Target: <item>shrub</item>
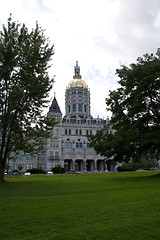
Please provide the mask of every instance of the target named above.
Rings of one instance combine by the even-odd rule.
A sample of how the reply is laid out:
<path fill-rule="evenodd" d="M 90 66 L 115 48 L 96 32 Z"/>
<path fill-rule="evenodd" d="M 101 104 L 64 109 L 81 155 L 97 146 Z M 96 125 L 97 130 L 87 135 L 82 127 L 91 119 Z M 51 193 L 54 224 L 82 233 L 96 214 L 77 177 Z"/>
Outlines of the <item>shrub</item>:
<path fill-rule="evenodd" d="M 158 164 L 156 160 L 148 159 L 147 159 L 143 157 L 140 159 L 138 159 L 140 160 L 136 162 L 132 161 L 128 163 L 125 163 L 118 167 L 117 170 L 118 172 L 127 171 L 135 171 L 139 169 L 146 170 L 150 170 L 156 168 L 154 167 L 158 167 Z"/>
<path fill-rule="evenodd" d="M 32 168 L 34 169 L 29 169 L 25 172 L 30 172 L 32 174 L 44 174 L 46 172 L 44 170 L 36 168 Z"/>
<path fill-rule="evenodd" d="M 60 174 L 65 173 L 65 170 L 60 164 L 58 165 L 51 170 L 54 174 Z"/>
<path fill-rule="evenodd" d="M 138 167 L 138 169 L 150 170 L 155 168 L 156 167 L 160 166 L 159 165 L 157 161 L 153 159 L 148 159 L 143 157 L 139 160 L 140 161 L 136 163 Z"/>
<path fill-rule="evenodd" d="M 118 172 L 131 171 L 136 171 L 136 170 L 135 166 L 131 163 L 128 163 L 124 164 L 118 167 L 117 170 Z"/>

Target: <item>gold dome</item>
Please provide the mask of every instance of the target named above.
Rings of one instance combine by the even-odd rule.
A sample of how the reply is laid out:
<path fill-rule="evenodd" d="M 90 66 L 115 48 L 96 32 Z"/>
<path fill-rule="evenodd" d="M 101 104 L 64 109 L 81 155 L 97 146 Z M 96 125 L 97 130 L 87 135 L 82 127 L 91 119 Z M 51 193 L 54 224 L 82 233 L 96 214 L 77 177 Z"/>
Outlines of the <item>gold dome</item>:
<path fill-rule="evenodd" d="M 81 88 L 85 88 L 87 89 L 88 87 L 84 80 L 81 79 L 80 71 L 80 67 L 78 65 L 78 61 L 76 61 L 76 66 L 74 68 L 75 75 L 73 76 L 73 80 L 71 81 L 67 87 L 67 90 L 71 88 L 79 87 Z"/>
<path fill-rule="evenodd" d="M 75 79 L 77 78 L 74 79 L 68 84 L 67 89 L 74 88 L 75 87 L 88 88 L 88 87 L 84 80 L 80 79 Z"/>

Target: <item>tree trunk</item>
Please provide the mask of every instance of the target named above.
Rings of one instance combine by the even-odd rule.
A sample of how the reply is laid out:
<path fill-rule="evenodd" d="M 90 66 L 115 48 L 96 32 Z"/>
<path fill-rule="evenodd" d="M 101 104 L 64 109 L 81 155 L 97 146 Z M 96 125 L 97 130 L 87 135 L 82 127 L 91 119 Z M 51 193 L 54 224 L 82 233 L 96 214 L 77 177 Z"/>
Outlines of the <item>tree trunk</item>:
<path fill-rule="evenodd" d="M 0 182 L 4 182 L 5 180 L 4 179 L 4 175 L 5 165 L 1 159 L 0 161 Z"/>

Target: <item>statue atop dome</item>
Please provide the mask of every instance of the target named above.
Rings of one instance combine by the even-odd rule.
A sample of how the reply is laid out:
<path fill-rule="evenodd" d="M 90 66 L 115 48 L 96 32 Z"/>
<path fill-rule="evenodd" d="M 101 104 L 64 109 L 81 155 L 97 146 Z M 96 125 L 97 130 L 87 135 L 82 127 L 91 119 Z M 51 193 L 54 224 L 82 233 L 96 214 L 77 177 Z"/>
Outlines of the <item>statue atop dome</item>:
<path fill-rule="evenodd" d="M 78 61 L 76 61 L 76 66 L 74 66 L 74 70 L 75 74 L 73 77 L 75 79 L 81 79 L 80 71 L 80 67 L 78 65 Z"/>

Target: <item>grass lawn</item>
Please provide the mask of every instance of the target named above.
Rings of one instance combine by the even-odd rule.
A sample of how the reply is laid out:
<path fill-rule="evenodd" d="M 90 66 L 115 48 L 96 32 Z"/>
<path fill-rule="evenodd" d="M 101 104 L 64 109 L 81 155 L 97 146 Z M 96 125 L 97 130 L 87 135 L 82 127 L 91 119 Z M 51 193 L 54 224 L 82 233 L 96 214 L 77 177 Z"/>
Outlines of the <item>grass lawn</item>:
<path fill-rule="evenodd" d="M 106 173 L 96 174 L 68 175 L 40 176 L 10 176 L 6 177 L 7 182 L 0 185 L 0 239 L 5 240 L 97 240 L 160 240 L 160 172 L 149 171 L 147 172 Z"/>

